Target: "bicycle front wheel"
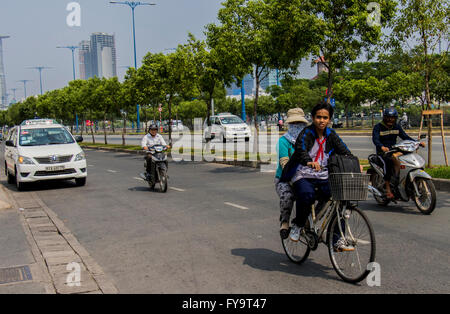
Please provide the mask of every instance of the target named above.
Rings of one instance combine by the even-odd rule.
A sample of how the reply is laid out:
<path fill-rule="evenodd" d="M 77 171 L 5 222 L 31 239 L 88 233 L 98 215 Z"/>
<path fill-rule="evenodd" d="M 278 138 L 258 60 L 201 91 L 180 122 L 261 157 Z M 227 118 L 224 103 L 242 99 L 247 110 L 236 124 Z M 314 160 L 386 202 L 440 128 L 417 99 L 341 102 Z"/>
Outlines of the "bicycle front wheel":
<path fill-rule="evenodd" d="M 375 260 L 376 245 L 374 231 L 366 215 L 357 207 L 345 209 L 343 212 L 345 217 L 339 217 L 335 214 L 329 226 L 327 234 L 327 242 L 330 258 L 333 266 L 338 275 L 345 281 L 351 283 L 357 283 L 365 279 L 372 269 L 367 266 Z"/>

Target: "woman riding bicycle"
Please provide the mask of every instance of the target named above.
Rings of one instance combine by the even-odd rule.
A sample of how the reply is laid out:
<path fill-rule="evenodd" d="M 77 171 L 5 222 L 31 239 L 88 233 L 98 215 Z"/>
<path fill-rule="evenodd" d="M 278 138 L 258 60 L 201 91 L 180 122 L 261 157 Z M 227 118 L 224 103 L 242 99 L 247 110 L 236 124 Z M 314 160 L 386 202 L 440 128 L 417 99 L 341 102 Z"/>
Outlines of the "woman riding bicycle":
<path fill-rule="evenodd" d="M 291 230 L 290 237 L 292 241 L 298 241 L 311 210 L 311 208 L 317 199 L 324 201 L 330 199 L 331 195 L 328 179 L 328 171 L 326 168 L 328 163 L 328 159 L 331 154 L 348 155 L 352 155 L 350 151 L 333 129 L 327 127 L 330 122 L 334 112 L 333 107 L 327 103 L 319 103 L 312 109 L 312 117 L 313 121 L 312 125 L 305 128 L 299 135 L 295 144 L 295 151 L 286 166 L 284 167 L 280 182 L 291 182 L 296 196 L 296 211 L 297 215 L 293 222 L 294 224 Z M 353 249 L 342 242 L 338 241 L 336 250 L 344 251 Z"/>
<path fill-rule="evenodd" d="M 291 185 L 287 182 L 280 182 L 280 178 L 284 167 L 288 162 L 290 157 L 294 152 L 294 146 L 299 135 L 309 122 L 306 120 L 304 112 L 301 108 L 293 108 L 288 111 L 286 123 L 288 124 L 288 132 L 283 135 L 279 140 L 277 144 L 278 162 L 277 170 L 275 176 L 275 185 L 276 191 L 280 199 L 280 236 L 285 240 L 289 235 L 289 221 L 295 198 Z"/>

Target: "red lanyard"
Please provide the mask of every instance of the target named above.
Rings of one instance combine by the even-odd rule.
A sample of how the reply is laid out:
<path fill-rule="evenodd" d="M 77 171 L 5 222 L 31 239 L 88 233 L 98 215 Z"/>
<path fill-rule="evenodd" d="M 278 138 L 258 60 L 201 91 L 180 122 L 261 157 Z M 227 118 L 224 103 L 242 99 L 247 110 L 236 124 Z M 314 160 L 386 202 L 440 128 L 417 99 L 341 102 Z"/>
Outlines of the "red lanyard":
<path fill-rule="evenodd" d="M 319 149 L 316 156 L 315 161 L 316 163 L 319 159 L 321 155 L 322 157 L 322 161 L 324 157 L 324 151 L 323 144 L 325 143 L 326 139 L 326 136 L 321 143 L 319 139 L 317 139 L 317 143 L 319 144 Z"/>

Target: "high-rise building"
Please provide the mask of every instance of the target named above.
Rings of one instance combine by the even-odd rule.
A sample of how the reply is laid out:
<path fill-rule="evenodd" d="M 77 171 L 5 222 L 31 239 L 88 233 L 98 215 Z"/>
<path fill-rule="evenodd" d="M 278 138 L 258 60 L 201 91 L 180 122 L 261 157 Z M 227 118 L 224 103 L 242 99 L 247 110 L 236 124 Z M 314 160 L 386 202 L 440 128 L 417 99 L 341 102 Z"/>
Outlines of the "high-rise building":
<path fill-rule="evenodd" d="M 115 39 L 114 35 L 109 35 L 105 33 L 93 33 L 91 36 L 90 41 L 82 41 L 80 44 L 79 56 L 80 66 L 80 77 L 83 79 L 87 79 L 93 77 L 102 77 L 109 78 L 117 76 L 117 67 L 116 56 Z"/>
<path fill-rule="evenodd" d="M 249 74 L 247 74 L 244 78 L 244 85 L 245 95 L 249 96 L 253 94 L 254 85 L 254 81 L 253 77 Z M 227 95 L 230 96 L 236 96 L 241 94 L 241 88 L 236 85 L 238 84 L 234 83 L 228 88 L 227 89 Z"/>
<path fill-rule="evenodd" d="M 270 70 L 267 76 L 261 81 L 260 86 L 262 89 L 266 91 L 268 87 L 275 85 L 277 85 L 278 80 L 277 79 L 277 70 Z M 267 74 L 267 70 L 262 73 L 262 76 L 264 76 Z"/>
<path fill-rule="evenodd" d="M 92 77 L 93 77 L 92 72 L 91 52 L 90 45 L 90 41 L 86 40 L 83 41 L 79 43 L 79 58 L 80 74 L 80 78 L 84 80 L 86 80 Z"/>
<path fill-rule="evenodd" d="M 116 65 L 116 56 L 115 39 L 114 35 L 109 35 L 105 33 L 95 33 L 91 35 L 91 58 L 93 72 L 93 76 L 110 78 L 116 76 L 117 76 Z"/>
<path fill-rule="evenodd" d="M 7 99 L 6 79 L 3 60 L 3 47 L 2 40 L 10 37 L 8 36 L 0 36 L 0 110 L 4 110 L 8 108 Z"/>

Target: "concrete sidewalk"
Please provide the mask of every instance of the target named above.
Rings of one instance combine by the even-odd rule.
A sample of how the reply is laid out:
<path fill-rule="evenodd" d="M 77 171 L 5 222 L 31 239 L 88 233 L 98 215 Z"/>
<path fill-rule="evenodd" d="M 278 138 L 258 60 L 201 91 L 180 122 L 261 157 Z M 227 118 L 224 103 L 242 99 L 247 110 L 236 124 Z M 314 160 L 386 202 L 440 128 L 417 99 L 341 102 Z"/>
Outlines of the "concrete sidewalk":
<path fill-rule="evenodd" d="M 3 182 L 0 185 L 0 294 L 39 294 L 50 293 L 46 287 L 46 283 L 42 281 L 42 274 L 33 254 L 22 224 L 18 209 L 13 206 L 11 201 L 8 197 Z"/>

